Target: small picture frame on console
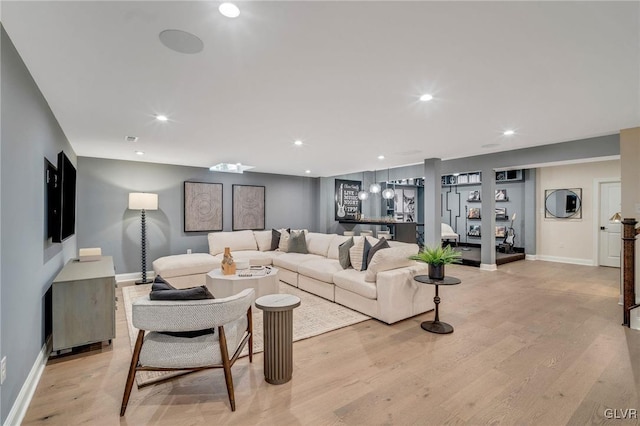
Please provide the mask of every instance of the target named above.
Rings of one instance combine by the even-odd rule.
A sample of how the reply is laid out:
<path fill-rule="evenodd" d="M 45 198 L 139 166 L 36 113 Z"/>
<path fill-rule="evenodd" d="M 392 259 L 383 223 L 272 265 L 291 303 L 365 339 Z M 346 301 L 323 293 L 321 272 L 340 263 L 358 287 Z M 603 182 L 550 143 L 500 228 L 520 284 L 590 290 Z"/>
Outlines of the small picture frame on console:
<path fill-rule="evenodd" d="M 498 238 L 504 238 L 506 234 L 506 226 L 496 226 L 495 229 L 495 237 Z"/>

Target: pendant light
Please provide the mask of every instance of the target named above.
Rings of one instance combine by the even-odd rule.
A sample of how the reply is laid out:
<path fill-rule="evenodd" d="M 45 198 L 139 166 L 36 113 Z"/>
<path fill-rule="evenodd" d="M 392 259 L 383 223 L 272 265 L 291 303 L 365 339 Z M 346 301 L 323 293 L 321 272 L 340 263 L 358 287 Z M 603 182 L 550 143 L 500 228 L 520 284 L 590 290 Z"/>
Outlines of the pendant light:
<path fill-rule="evenodd" d="M 372 194 L 375 194 L 380 193 L 381 189 L 381 186 L 375 181 L 370 185 L 369 190 Z M 376 172 L 374 169 L 374 180 L 376 179 Z"/>
<path fill-rule="evenodd" d="M 358 199 L 362 201 L 368 199 L 368 192 L 363 189 L 361 189 L 358 193 Z M 362 184 L 364 187 L 364 183 L 365 177 L 364 172 L 363 173 L 363 177 Z"/>
<path fill-rule="evenodd" d="M 382 191 L 382 196 L 383 198 L 388 200 L 394 198 L 395 192 L 393 189 L 388 187 L 389 179 L 389 168 L 388 171 L 388 175 L 386 183 L 386 187 L 385 190 Z"/>

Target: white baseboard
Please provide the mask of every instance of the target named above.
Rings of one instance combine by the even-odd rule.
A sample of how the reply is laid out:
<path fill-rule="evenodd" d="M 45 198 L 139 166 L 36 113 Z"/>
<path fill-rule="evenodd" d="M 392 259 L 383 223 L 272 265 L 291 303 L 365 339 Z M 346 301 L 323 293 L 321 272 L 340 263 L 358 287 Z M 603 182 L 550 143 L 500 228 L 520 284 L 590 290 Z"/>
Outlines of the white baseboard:
<path fill-rule="evenodd" d="M 595 266 L 593 260 L 589 259 L 570 258 L 564 257 L 551 256 L 543 255 L 537 255 L 537 260 L 553 262 L 562 263 L 573 264 L 587 266 Z"/>
<path fill-rule="evenodd" d="M 137 280 L 141 280 L 142 278 L 142 274 L 140 273 L 127 273 L 123 274 L 117 274 L 116 277 L 116 282 L 128 281 Z M 155 272 L 153 271 L 147 271 L 147 279 L 151 279 L 155 278 Z"/>
<path fill-rule="evenodd" d="M 496 264 L 482 264 L 481 262 L 480 266 L 480 270 L 489 271 L 497 271 L 497 269 L 498 269 Z"/>
<path fill-rule="evenodd" d="M 32 399 L 46 364 L 50 350 L 51 345 L 51 341 L 50 337 L 43 346 L 16 399 L 4 423 L 4 426 L 11 426 L 21 424 Z"/>
<path fill-rule="evenodd" d="M 525 260 L 529 260 L 534 261 L 538 260 L 538 256 L 536 255 L 530 254 L 526 254 L 525 256 Z"/>

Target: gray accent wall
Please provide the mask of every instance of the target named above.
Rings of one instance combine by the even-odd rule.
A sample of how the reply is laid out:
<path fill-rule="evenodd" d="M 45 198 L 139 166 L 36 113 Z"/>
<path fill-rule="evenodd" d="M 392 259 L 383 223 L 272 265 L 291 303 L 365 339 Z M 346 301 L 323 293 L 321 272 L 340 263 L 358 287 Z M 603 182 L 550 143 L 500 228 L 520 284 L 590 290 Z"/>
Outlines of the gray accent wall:
<path fill-rule="evenodd" d="M 0 357 L 7 356 L 7 378 L 1 388 L 0 415 L 3 425 L 38 357 L 45 342 L 45 328 L 44 299 L 53 279 L 66 262 L 76 254 L 76 236 L 71 237 L 61 244 L 54 244 L 46 238 L 46 214 L 44 170 L 45 158 L 55 164 L 58 152 L 63 150 L 72 161 L 76 163 L 76 156 L 48 105 L 5 31 L 1 27 L 1 86 L 0 113 L 1 119 L 0 142 L 0 192 L 1 196 L 0 215 L 1 238 L 0 295 Z"/>
<path fill-rule="evenodd" d="M 319 205 L 319 179 L 315 178 L 247 172 L 240 174 L 212 172 L 204 168 L 82 157 L 78 158 L 78 218 L 77 223 L 78 247 L 100 247 L 104 255 L 113 256 L 117 274 L 141 272 L 140 211 L 127 210 L 128 194 L 132 192 L 149 192 L 158 194 L 159 210 L 146 212 L 147 234 L 147 269 L 152 270 L 152 261 L 162 256 L 186 253 L 189 248 L 194 252 L 208 252 L 207 232 L 184 232 L 183 191 L 183 181 L 223 183 L 223 231 L 232 231 L 232 186 L 236 184 L 265 186 L 266 209 L 265 214 L 265 229 L 285 227 L 318 231 Z"/>

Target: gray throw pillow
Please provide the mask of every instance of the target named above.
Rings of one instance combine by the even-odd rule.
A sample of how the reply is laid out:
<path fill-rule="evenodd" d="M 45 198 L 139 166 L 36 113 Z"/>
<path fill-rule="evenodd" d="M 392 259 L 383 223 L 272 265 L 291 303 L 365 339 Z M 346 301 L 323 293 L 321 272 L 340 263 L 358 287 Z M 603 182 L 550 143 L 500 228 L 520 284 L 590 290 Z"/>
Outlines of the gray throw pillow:
<path fill-rule="evenodd" d="M 177 289 L 176 288 L 172 286 L 165 280 L 159 275 L 157 275 L 154 280 L 151 291 L 173 290 Z"/>
<path fill-rule="evenodd" d="M 305 231 L 301 230 L 294 230 L 290 232 L 288 251 L 290 253 L 295 253 L 308 254 Z"/>
<path fill-rule="evenodd" d="M 372 259 L 376 252 L 382 249 L 389 248 L 390 248 L 389 244 L 388 243 L 384 237 L 382 237 L 369 251 L 366 264 L 368 268 L 368 266 L 371 262 Z"/>
<path fill-rule="evenodd" d="M 370 251 L 372 247 L 370 242 L 369 242 L 367 237 L 364 237 L 363 255 L 362 260 L 362 264 L 361 271 L 365 271 L 367 269 L 368 261 L 368 256 Z"/>
<path fill-rule="evenodd" d="M 354 244 L 354 240 L 352 236 L 351 238 L 339 245 L 338 249 L 339 253 L 339 262 L 342 268 L 345 269 L 349 268 L 351 265 L 350 258 L 350 254 L 349 250 Z"/>
<path fill-rule="evenodd" d="M 270 249 L 272 251 L 274 251 L 278 249 L 280 239 L 281 235 L 280 231 L 276 230 L 277 229 L 272 229 L 272 239 Z"/>
<path fill-rule="evenodd" d="M 214 299 L 214 297 L 204 284 L 203 286 L 180 289 L 152 290 L 149 295 L 151 300 L 173 300 L 177 301 L 186 300 L 191 300 Z"/>

